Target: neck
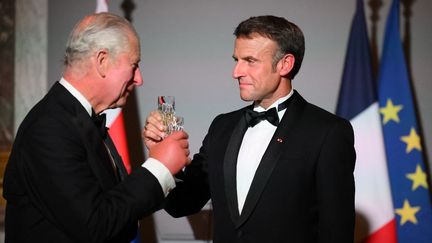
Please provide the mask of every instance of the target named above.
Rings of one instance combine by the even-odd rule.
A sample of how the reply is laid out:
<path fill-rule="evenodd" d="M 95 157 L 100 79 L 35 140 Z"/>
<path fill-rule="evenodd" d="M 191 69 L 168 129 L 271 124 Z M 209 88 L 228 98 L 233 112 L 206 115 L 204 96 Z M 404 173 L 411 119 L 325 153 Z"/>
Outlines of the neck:
<path fill-rule="evenodd" d="M 98 114 L 108 108 L 107 106 L 101 103 L 98 94 L 99 87 L 97 85 L 96 78 L 91 76 L 90 73 L 84 73 L 73 71 L 69 69 L 64 72 L 63 76 L 74 88 L 78 90 L 91 105 L 95 113 Z"/>
<path fill-rule="evenodd" d="M 286 96 L 291 92 L 292 88 L 291 81 L 287 79 L 283 78 L 280 83 L 280 84 L 276 90 L 267 97 L 261 100 L 256 100 L 253 104 L 258 105 L 266 109 L 272 105 L 275 102 L 281 98 Z"/>

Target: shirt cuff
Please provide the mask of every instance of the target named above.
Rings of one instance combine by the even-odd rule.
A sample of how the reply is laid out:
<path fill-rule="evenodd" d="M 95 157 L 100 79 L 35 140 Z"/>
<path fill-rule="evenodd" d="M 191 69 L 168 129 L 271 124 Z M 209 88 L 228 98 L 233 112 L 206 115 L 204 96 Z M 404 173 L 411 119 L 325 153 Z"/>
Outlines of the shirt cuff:
<path fill-rule="evenodd" d="M 159 161 L 153 158 L 148 158 L 142 165 L 142 167 L 146 168 L 148 170 L 156 177 L 160 184 L 162 188 L 163 192 L 165 196 L 166 197 L 172 189 L 174 189 L 176 185 L 175 182 L 174 178 L 171 174 L 169 170 Z"/>

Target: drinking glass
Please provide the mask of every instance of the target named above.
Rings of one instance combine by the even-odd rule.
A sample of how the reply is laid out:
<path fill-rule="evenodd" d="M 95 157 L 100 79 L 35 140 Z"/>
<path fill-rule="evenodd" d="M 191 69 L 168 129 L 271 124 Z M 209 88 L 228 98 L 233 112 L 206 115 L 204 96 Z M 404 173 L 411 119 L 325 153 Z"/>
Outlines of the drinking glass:
<path fill-rule="evenodd" d="M 162 112 L 174 112 L 175 110 L 175 97 L 173 96 L 158 96 L 158 110 Z"/>
<path fill-rule="evenodd" d="M 183 130 L 184 119 L 183 117 L 175 116 L 175 97 L 173 96 L 158 96 L 158 111 L 161 112 L 163 125 L 167 127 L 166 135 L 168 135 L 175 131 L 178 131 Z"/>

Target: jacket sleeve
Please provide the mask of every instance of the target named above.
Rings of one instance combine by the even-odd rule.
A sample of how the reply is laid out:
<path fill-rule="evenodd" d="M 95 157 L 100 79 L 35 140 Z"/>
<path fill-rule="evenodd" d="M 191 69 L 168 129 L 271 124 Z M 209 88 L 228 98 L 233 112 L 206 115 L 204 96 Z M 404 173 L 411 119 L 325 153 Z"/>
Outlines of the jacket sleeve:
<path fill-rule="evenodd" d="M 98 179 L 94 171 L 89 164 L 89 153 L 95 152 L 90 150 L 83 145 L 82 137 L 78 136 L 75 128 L 67 120 L 49 117 L 43 117 L 38 119 L 25 130 L 19 145 L 18 160 L 18 168 L 20 180 L 26 189 L 30 199 L 38 209 L 53 224 L 77 242 L 105 242 L 110 241 L 122 234 L 126 228 L 136 227 L 138 219 L 153 212 L 159 208 L 163 200 L 163 192 L 156 178 L 147 170 L 141 167 L 136 170 L 122 182 L 110 188 L 104 187 Z"/>
<path fill-rule="evenodd" d="M 175 176 L 179 179 L 174 190 L 172 190 L 165 201 L 164 208 L 168 214 L 174 217 L 180 217 L 198 213 L 210 199 L 210 192 L 208 175 L 209 171 L 208 172 L 209 151 L 211 148 L 212 135 L 214 131 L 215 124 L 218 119 L 217 117 L 212 123 L 207 134 L 204 139 L 201 147 L 199 153 L 195 154 L 191 163 L 180 173 Z"/>

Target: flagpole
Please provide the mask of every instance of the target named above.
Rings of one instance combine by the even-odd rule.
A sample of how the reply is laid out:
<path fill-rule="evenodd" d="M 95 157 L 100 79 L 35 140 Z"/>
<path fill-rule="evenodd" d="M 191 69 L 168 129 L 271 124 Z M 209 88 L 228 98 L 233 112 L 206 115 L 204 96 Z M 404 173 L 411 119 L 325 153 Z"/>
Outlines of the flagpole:
<path fill-rule="evenodd" d="M 371 11 L 370 19 L 371 25 L 371 38 L 370 42 L 371 56 L 371 63 L 373 74 L 374 81 L 375 79 L 376 81 L 378 72 L 379 66 L 378 41 L 377 43 L 377 23 L 378 23 L 380 19 L 379 12 L 381 8 L 383 5 L 383 1 L 381 0 L 369 0 L 368 5 Z"/>
<path fill-rule="evenodd" d="M 132 11 L 135 9 L 135 5 L 132 0 L 124 0 L 122 4 L 121 3 L 121 8 L 122 8 L 124 12 L 124 16 L 128 21 L 132 22 Z"/>

